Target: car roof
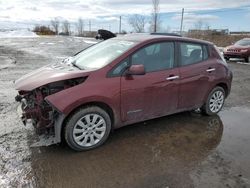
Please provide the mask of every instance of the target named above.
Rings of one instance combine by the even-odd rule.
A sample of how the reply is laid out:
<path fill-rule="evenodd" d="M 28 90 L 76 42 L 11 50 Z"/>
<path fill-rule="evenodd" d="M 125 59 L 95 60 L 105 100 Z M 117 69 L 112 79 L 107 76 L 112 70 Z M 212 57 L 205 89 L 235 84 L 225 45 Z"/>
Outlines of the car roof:
<path fill-rule="evenodd" d="M 146 33 L 137 33 L 133 34 L 128 34 L 121 36 L 119 36 L 112 39 L 121 40 L 125 40 L 139 42 L 143 42 L 152 40 L 157 39 L 155 40 L 159 39 L 158 40 L 162 39 L 162 40 L 166 39 L 187 42 L 201 43 L 206 44 L 214 44 L 212 43 L 207 41 L 196 39 L 185 37 L 180 36 L 162 35 L 157 35 Z"/>

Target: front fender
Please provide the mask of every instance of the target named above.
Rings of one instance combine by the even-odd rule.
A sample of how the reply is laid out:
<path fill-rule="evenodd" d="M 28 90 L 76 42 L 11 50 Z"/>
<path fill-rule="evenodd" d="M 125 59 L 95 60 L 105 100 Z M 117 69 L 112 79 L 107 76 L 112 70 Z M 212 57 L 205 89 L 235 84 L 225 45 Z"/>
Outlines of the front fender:
<path fill-rule="evenodd" d="M 110 107 L 112 109 L 114 116 L 115 120 L 119 120 L 120 110 L 120 93 L 119 88 L 108 86 L 106 87 L 110 89 L 100 88 L 100 87 L 99 83 L 97 87 L 97 85 L 88 85 L 85 83 L 78 85 L 48 96 L 45 99 L 48 103 L 52 105 L 57 111 L 61 113 L 66 117 L 75 109 L 85 104 L 90 103 L 96 102 L 103 103 Z"/>

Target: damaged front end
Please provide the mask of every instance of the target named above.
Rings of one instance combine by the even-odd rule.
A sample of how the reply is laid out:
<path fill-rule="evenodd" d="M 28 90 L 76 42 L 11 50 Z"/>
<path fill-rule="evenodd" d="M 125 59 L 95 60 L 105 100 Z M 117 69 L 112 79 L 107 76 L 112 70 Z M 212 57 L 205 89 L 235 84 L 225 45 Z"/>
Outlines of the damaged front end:
<path fill-rule="evenodd" d="M 51 144 L 45 144 L 48 145 L 59 143 L 61 140 L 60 136 L 62 128 L 58 129 L 58 125 L 60 128 L 64 118 L 64 115 L 45 99 L 47 96 L 52 95 L 63 90 L 73 87 L 80 84 L 86 80 L 86 77 L 81 77 L 79 78 L 74 78 L 66 80 L 53 82 L 37 88 L 30 91 L 20 90 L 18 92 L 19 94 L 15 98 L 16 102 L 20 102 L 21 114 L 21 118 L 24 125 L 25 125 L 30 121 L 35 128 L 36 132 L 40 135 L 44 134 L 49 135 L 53 135 L 54 137 Z"/>

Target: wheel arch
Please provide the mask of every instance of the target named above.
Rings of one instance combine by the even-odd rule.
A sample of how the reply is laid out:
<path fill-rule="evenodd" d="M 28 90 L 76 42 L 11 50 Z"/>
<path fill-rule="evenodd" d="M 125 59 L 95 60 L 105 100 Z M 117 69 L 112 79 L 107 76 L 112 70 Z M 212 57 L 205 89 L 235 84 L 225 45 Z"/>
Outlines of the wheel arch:
<path fill-rule="evenodd" d="M 111 131 L 114 128 L 115 118 L 114 110 L 111 107 L 111 106 L 103 102 L 97 101 L 91 101 L 93 102 L 88 102 L 80 105 L 75 108 L 66 115 L 61 125 L 60 132 L 61 141 L 64 140 L 64 136 L 63 138 L 64 133 L 64 129 L 66 125 L 67 122 L 72 115 L 73 114 L 78 110 L 81 108 L 93 106 L 96 106 L 106 111 L 110 117 L 111 121 Z"/>
<path fill-rule="evenodd" d="M 204 97 L 202 106 L 203 105 L 204 105 L 211 91 L 216 87 L 218 87 L 218 86 L 223 88 L 225 92 L 225 97 L 229 97 L 228 96 L 230 92 L 230 89 L 228 85 L 224 82 L 219 82 L 217 83 L 212 86 L 211 85 L 211 89 L 210 87 L 209 89 L 205 96 Z"/>
<path fill-rule="evenodd" d="M 223 88 L 225 92 L 225 94 L 226 98 L 229 94 L 229 89 L 226 83 L 222 82 L 218 83 L 215 87 L 217 87 L 218 86 Z"/>

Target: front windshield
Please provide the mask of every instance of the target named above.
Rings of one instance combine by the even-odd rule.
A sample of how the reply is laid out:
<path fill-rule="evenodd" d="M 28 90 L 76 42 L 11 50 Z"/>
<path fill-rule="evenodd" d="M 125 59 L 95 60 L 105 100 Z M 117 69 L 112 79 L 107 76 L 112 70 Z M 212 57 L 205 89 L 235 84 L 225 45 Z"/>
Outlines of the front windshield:
<path fill-rule="evenodd" d="M 136 44 L 135 42 L 122 40 L 113 39 L 109 39 L 109 40 L 104 41 L 90 47 L 73 57 L 72 61 L 74 65 L 75 65 L 81 69 L 97 69 L 101 68 L 110 63 L 116 58 L 118 57 L 126 51 L 131 48 Z"/>
<path fill-rule="evenodd" d="M 241 40 L 235 43 L 235 45 L 244 46 L 250 46 L 250 39 L 244 39 L 242 40 Z"/>

